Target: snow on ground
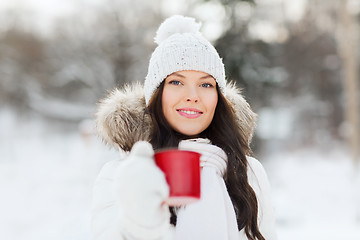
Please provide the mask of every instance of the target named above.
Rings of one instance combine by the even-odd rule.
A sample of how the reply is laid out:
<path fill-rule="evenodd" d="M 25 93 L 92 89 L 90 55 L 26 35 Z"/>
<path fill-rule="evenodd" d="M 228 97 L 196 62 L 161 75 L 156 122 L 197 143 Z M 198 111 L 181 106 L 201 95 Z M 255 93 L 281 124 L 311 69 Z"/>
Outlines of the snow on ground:
<path fill-rule="evenodd" d="M 307 149 L 294 152 L 277 154 L 269 157 L 264 164 L 271 182 L 273 191 L 273 197 L 277 218 L 277 224 L 279 240 L 293 239 L 320 240 L 360 240 L 360 172 L 354 170 L 353 163 L 347 154 L 343 151 L 339 149 L 330 149 L 325 152 L 314 149 Z"/>
<path fill-rule="evenodd" d="M 94 137 L 85 137 L 78 132 L 69 133 L 52 130 L 40 119 L 33 118 L 20 120 L 10 109 L 0 109 L 0 187 L 1 191 L 0 204 L 0 239 L 23 240 L 80 240 L 91 239 L 90 222 L 91 188 L 97 174 L 104 162 L 120 157 L 118 153 L 106 147 Z M 359 210 L 360 206 L 360 189 L 352 164 L 347 154 L 339 149 L 335 149 L 324 152 L 314 149 L 275 154 L 262 159 L 273 188 L 273 198 L 277 216 L 277 224 L 279 240 L 336 240 L 360 240 Z"/>
<path fill-rule="evenodd" d="M 1 191 L 0 206 L 0 239 L 23 240 L 75 240 L 90 239 L 90 210 L 92 185 L 101 166 L 109 159 L 117 158 L 119 154 L 110 150 L 94 138 L 85 140 L 79 132 L 62 134 L 43 127 L 45 123 L 40 120 L 19 120 L 9 111 L 0 111 L 0 187 Z"/>

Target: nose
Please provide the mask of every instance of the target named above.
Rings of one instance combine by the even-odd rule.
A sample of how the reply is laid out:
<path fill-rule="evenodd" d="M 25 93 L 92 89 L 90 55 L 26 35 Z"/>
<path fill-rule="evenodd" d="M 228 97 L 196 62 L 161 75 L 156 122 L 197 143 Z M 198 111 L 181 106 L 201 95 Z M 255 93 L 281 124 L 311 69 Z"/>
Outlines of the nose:
<path fill-rule="evenodd" d="M 187 98 L 186 102 L 187 101 L 189 102 L 193 100 L 191 98 Z M 194 99 L 194 102 L 197 103 L 198 101 L 198 99 Z"/>
<path fill-rule="evenodd" d="M 186 101 L 189 102 L 193 101 L 193 102 L 197 103 L 199 100 L 199 96 L 197 92 L 196 88 L 192 87 L 188 89 L 187 90 L 186 97 Z"/>

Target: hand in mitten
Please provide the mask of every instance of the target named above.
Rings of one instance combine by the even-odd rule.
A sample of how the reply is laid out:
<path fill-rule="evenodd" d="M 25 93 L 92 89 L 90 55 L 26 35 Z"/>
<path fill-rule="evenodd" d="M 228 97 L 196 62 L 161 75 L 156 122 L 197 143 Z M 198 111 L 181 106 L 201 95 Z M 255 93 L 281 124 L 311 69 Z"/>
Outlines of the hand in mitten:
<path fill-rule="evenodd" d="M 154 152 L 151 145 L 147 142 L 137 142 L 133 147 L 129 156 L 125 159 L 123 164 L 119 166 L 116 172 L 115 183 L 116 198 L 119 204 L 123 217 L 122 229 L 125 234 L 137 239 L 155 239 L 160 238 L 166 232 L 169 227 L 169 220 L 170 216 L 168 206 L 164 204 L 164 200 L 169 196 L 169 190 L 163 172 L 156 166 L 153 157 Z"/>

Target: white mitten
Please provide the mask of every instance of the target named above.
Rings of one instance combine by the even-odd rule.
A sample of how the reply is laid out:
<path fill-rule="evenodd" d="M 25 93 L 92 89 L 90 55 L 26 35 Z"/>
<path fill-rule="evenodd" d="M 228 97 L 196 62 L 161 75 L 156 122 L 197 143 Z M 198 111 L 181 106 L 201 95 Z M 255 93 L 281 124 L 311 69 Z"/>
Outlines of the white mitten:
<path fill-rule="evenodd" d="M 130 154 L 118 168 L 115 172 L 115 196 L 119 206 L 119 210 L 123 216 L 121 230 L 126 239 L 160 239 L 169 232 L 170 225 L 169 221 L 170 217 L 168 206 L 163 201 L 169 196 L 169 189 L 162 171 L 156 166 L 153 158 L 154 152 L 150 143 L 141 141 L 136 143 L 133 147 Z"/>

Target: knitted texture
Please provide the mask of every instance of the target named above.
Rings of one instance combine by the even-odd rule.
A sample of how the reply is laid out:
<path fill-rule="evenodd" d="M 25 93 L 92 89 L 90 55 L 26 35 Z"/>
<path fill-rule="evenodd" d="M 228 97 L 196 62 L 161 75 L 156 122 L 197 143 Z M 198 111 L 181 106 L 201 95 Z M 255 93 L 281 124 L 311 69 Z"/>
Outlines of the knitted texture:
<path fill-rule="evenodd" d="M 160 26 L 154 41 L 158 43 L 158 46 L 152 54 L 149 64 L 148 73 L 145 79 L 144 88 L 146 104 L 147 106 L 153 94 L 164 79 L 169 75 L 177 71 L 192 70 L 204 72 L 209 74 L 214 77 L 220 88 L 224 92 L 226 83 L 224 66 L 222 60 L 216 50 L 209 41 L 205 39 L 199 31 L 200 24 L 195 22 L 195 19 L 176 15 L 165 20 Z"/>

